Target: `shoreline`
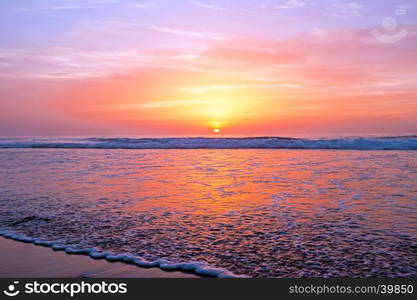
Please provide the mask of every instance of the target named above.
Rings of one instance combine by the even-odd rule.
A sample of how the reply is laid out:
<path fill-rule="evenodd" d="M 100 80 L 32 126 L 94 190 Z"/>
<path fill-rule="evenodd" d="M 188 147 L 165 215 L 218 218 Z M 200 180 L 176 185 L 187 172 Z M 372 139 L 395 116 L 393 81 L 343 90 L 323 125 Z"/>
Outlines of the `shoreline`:
<path fill-rule="evenodd" d="M 104 278 L 202 278 L 199 276 L 191 273 L 187 273 L 179 271 L 164 271 L 158 268 L 145 268 L 122 262 L 110 262 L 104 259 L 94 259 L 86 255 L 74 254 L 69 254 L 64 251 L 57 251 L 45 246 L 32 244 L 31 242 L 18 241 L 0 235 L 0 267 L 0 278 Z"/>

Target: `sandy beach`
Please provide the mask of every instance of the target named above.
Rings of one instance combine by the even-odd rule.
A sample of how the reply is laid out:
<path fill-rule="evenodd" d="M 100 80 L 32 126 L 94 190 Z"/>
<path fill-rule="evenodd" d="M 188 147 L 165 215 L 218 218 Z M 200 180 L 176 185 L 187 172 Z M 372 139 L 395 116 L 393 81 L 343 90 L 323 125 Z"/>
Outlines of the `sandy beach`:
<path fill-rule="evenodd" d="M 109 262 L 105 260 L 96 260 L 84 255 L 70 255 L 60 251 L 55 251 L 50 248 L 27 243 L 20 242 L 0 237 L 0 253 L 2 254 L 0 258 L 0 277 L 24 278 L 29 277 L 34 278 L 38 277 L 69 278 L 87 277 L 94 278 L 197 278 L 198 276 L 181 272 L 166 272 L 156 268 L 145 269 L 136 266 L 118 262 Z"/>

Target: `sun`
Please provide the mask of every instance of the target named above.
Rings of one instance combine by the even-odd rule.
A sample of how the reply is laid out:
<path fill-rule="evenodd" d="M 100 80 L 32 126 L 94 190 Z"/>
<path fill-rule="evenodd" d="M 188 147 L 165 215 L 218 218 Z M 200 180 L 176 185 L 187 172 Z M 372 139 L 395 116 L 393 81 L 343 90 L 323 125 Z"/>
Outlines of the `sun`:
<path fill-rule="evenodd" d="M 222 131 L 218 128 L 216 128 L 212 131 L 215 131 L 213 132 L 217 134 L 221 132 Z"/>

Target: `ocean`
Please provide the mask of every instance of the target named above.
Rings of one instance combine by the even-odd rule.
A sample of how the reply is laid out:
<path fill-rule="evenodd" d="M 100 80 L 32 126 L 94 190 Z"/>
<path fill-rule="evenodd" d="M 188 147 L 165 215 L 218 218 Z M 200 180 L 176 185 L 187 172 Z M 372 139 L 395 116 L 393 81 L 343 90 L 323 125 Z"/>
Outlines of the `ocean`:
<path fill-rule="evenodd" d="M 158 267 L 164 270 L 182 270 L 208 276 L 231 277 L 417 277 L 417 150 L 417 136 L 403 137 L 364 137 L 320 139 L 262 137 L 258 138 L 146 138 L 44 138 L 0 139 L 0 234 L 18 240 L 48 246 L 71 253 L 81 253 L 96 258 L 128 262 L 144 267 Z"/>

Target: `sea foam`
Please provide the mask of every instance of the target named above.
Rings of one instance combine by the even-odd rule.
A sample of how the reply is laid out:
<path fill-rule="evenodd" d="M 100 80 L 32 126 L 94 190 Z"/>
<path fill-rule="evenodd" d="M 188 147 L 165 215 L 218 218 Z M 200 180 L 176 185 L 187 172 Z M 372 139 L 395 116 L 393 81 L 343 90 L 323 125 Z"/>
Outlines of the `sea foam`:
<path fill-rule="evenodd" d="M 166 271 L 181 271 L 190 272 L 202 276 L 222 278 L 247 278 L 248 276 L 235 274 L 223 268 L 216 268 L 200 262 L 195 262 L 173 263 L 163 259 L 159 259 L 154 261 L 149 261 L 129 253 L 119 254 L 115 254 L 109 251 L 103 252 L 96 248 L 76 248 L 75 246 L 63 244 L 61 241 L 48 241 L 36 238 L 29 237 L 23 234 L 17 233 L 11 230 L 3 229 L 0 232 L 0 236 L 17 241 L 28 243 L 32 243 L 36 245 L 50 247 L 56 251 L 64 251 L 69 254 L 87 255 L 94 259 L 105 259 L 110 262 L 121 262 L 133 264 L 139 267 L 148 268 L 159 268 Z"/>

